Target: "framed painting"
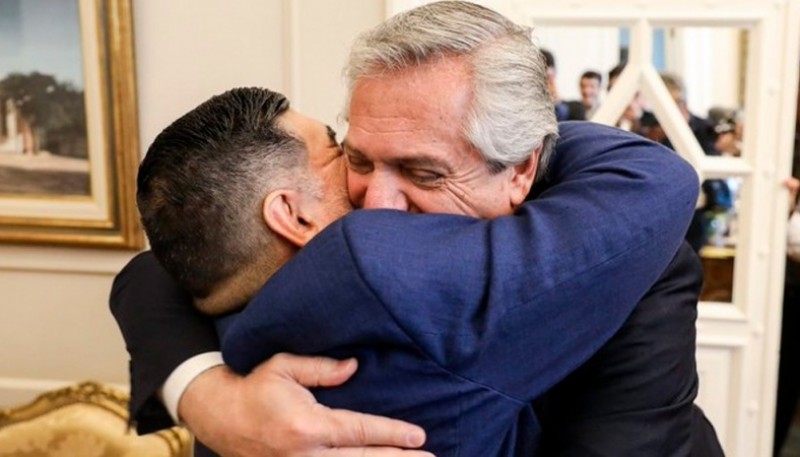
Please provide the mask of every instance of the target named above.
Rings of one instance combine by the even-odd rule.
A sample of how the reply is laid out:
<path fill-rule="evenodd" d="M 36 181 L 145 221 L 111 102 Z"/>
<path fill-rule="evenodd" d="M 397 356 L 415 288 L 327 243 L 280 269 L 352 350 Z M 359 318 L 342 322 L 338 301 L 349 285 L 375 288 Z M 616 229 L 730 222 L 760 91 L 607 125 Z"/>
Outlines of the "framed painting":
<path fill-rule="evenodd" d="M 135 176 L 139 155 L 131 8 L 131 0 L 0 0 L 0 242 L 50 244 L 138 249 L 145 244 L 135 206 Z"/>

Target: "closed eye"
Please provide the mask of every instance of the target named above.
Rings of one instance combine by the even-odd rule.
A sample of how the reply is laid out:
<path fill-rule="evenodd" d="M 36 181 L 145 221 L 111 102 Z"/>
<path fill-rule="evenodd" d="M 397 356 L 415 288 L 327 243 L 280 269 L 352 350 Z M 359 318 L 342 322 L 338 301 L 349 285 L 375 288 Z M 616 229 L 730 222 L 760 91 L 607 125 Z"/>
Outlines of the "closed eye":
<path fill-rule="evenodd" d="M 345 148 L 346 163 L 348 168 L 354 172 L 360 174 L 366 174 L 372 172 L 374 166 L 372 162 L 368 160 L 364 157 L 346 148 L 346 145 Z"/>
<path fill-rule="evenodd" d="M 414 168 L 403 168 L 403 174 L 412 182 L 418 185 L 425 186 L 433 186 L 439 184 L 443 177 L 442 174 L 431 170 Z"/>

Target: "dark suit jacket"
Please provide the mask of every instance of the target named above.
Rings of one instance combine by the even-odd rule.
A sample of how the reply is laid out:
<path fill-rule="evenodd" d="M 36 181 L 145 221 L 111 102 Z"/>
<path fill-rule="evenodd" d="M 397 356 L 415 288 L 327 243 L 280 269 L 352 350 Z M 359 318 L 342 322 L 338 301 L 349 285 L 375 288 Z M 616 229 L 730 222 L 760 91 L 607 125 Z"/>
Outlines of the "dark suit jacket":
<path fill-rule="evenodd" d="M 586 120 L 586 111 L 581 101 L 561 101 L 555 104 L 556 117 L 559 122 L 568 121 L 582 121 Z"/>
<path fill-rule="evenodd" d="M 618 330 L 633 308 L 662 273 L 680 245 L 693 208 L 697 180 L 682 161 L 664 150 L 646 151 L 648 143 L 619 134 L 616 130 L 596 127 L 585 130 L 599 148 L 565 147 L 553 161 L 553 186 L 513 216 L 486 221 L 437 215 L 416 215 L 387 211 L 355 212 L 329 227 L 276 274 L 240 315 L 235 317 L 223 340 L 223 355 L 230 366 L 243 374 L 278 352 L 358 357 L 361 366 L 356 376 L 342 387 L 314 392 L 322 404 L 400 418 L 422 425 L 430 437 L 425 447 L 439 456 L 523 456 L 535 453 L 539 428 L 530 403 L 586 361 Z M 658 405 L 690 408 L 694 397 L 693 331 L 695 294 L 680 295 L 680 303 L 650 305 L 667 315 L 672 307 L 691 305 L 691 313 L 676 316 L 678 326 L 664 333 L 679 347 L 678 362 L 690 368 L 673 376 L 689 375 L 689 389 Z M 663 179 L 673 183 L 672 188 L 642 199 Z M 567 144 L 575 140 L 570 125 L 564 127 Z M 654 355 L 643 353 L 629 363 L 634 365 Z M 672 347 L 664 357 L 674 362 Z M 688 276 L 698 270 L 682 269 Z"/>
<path fill-rule="evenodd" d="M 231 362 L 244 371 L 274 351 L 292 348 L 298 353 L 360 354 L 362 367 L 351 386 L 380 375 L 387 367 L 408 369 L 428 380 L 450 380 L 434 391 L 416 387 L 404 405 L 424 406 L 414 421 L 426 424 L 435 449 L 451 450 L 466 438 L 466 455 L 488 455 L 532 449 L 537 424 L 529 403 L 584 362 L 613 335 L 651 284 L 658 278 L 677 248 L 697 196 L 696 178 L 687 165 L 659 147 L 616 130 L 585 124 L 566 124 L 550 177 L 557 184 L 516 216 L 488 222 L 450 216 L 411 216 L 389 212 L 357 212 L 323 233 L 265 286 L 263 297 L 269 297 L 271 311 L 263 316 L 288 316 L 272 326 L 264 344 L 263 331 L 253 328 L 238 335 L 253 333 L 265 349 L 250 359 Z M 135 358 L 156 339 L 136 332 L 131 320 L 159 322 L 151 317 L 132 316 L 130 301 L 116 284 L 111 301 L 135 361 L 132 367 L 133 384 L 144 371 Z M 402 389 L 362 389 L 348 395 L 348 387 L 318 393 L 345 401 L 384 402 L 401 418 L 411 411 L 398 411 L 384 394 Z M 436 412 L 434 400 L 462 407 L 457 431 Z M 332 312 L 337 306 L 320 305 L 320 297 L 331 298 L 325 287 L 347 292 L 346 313 Z M 143 426 L 146 392 L 134 387 L 131 407 L 143 431 L 158 425 Z M 350 251 L 349 263 L 317 263 L 344 248 Z M 397 354 L 384 359 L 386 345 L 398 347 Z M 117 283 L 124 284 L 131 275 L 125 270 Z M 172 312 L 157 311 L 169 321 Z M 469 440 L 479 433 L 486 440 Z M 178 348 L 185 355 L 194 349 Z M 169 369 L 154 384 L 162 383 Z"/>
<path fill-rule="evenodd" d="M 693 402 L 697 395 L 698 383 L 694 358 L 696 306 L 702 282 L 702 268 L 696 255 L 689 245 L 685 243 L 658 282 L 637 306 L 620 331 L 587 362 L 535 402 L 536 413 L 542 420 L 542 454 L 551 457 L 687 456 L 712 457 L 723 455 L 713 428 Z"/>

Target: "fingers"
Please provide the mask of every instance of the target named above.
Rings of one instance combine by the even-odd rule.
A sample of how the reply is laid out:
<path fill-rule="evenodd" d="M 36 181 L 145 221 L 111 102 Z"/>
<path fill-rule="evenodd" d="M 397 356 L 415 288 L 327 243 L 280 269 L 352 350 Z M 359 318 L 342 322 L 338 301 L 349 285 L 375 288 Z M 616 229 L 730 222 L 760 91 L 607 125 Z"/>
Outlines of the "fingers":
<path fill-rule="evenodd" d="M 286 404 L 287 396 L 282 394 L 283 402 L 270 402 L 272 407 L 282 404 L 287 410 L 296 411 L 292 420 L 284 421 L 283 442 L 296 442 L 301 445 L 295 449 L 314 449 L 320 453 L 314 455 L 329 456 L 388 457 L 392 456 L 417 457 L 432 457 L 429 453 L 417 451 L 413 452 L 399 448 L 418 448 L 424 444 L 426 437 L 422 428 L 402 421 L 344 410 L 334 410 L 315 402 L 310 393 L 302 387 L 333 386 L 340 384 L 350 378 L 358 367 L 355 358 L 342 361 L 321 357 L 304 357 L 287 354 L 278 354 L 257 368 L 248 378 L 261 376 L 275 380 L 275 376 L 284 379 L 279 384 L 290 387 L 290 392 L 302 392 L 304 401 L 291 400 Z"/>
<path fill-rule="evenodd" d="M 261 365 L 257 369 L 269 370 L 291 379 L 306 387 L 327 387 L 340 385 L 352 376 L 358 367 L 356 359 L 338 360 L 322 357 L 299 356 L 288 354 L 277 354 L 266 363 Z"/>
<path fill-rule="evenodd" d="M 344 410 L 331 410 L 319 405 L 320 417 L 324 417 L 328 423 L 325 428 L 328 432 L 326 444 L 331 447 L 370 446 L 389 446 L 407 448 L 417 448 L 423 445 L 426 439 L 425 431 L 418 426 L 398 420 L 366 414 Z"/>

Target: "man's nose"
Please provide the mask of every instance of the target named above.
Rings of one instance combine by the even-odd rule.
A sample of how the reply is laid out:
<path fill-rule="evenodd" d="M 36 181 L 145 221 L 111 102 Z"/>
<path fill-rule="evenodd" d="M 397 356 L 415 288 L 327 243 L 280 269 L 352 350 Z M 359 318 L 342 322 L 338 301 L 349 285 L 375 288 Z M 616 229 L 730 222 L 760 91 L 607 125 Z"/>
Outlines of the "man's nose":
<path fill-rule="evenodd" d="M 363 206 L 365 209 L 394 209 L 404 211 L 409 211 L 408 199 L 402 191 L 402 179 L 394 173 L 390 171 L 376 171 L 372 173 L 367 184 Z"/>

